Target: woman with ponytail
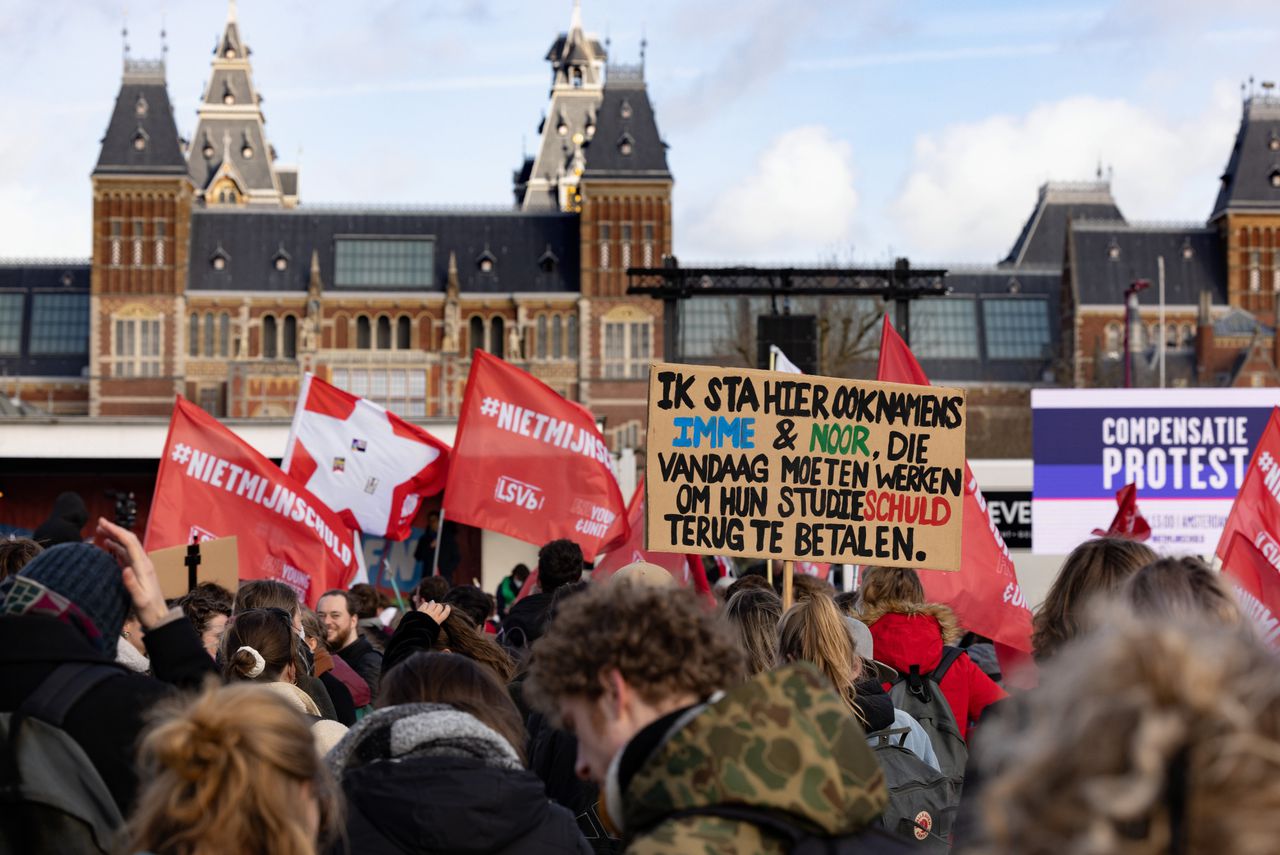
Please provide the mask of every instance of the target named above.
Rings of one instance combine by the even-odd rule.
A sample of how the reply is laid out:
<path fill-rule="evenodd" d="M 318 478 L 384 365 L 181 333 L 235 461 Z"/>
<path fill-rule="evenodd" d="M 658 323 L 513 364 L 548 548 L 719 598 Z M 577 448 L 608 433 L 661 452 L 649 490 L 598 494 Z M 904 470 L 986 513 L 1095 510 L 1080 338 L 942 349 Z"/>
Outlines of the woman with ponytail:
<path fill-rule="evenodd" d="M 303 643 L 294 632 L 290 615 L 281 608 L 243 610 L 236 614 L 224 633 L 223 648 L 224 676 L 228 682 L 247 681 L 259 683 L 275 693 L 310 720 L 317 751 L 323 756 L 346 732 L 347 728 L 338 722 L 324 719 L 312 698 L 295 684 L 297 672 L 297 645 Z"/>
<path fill-rule="evenodd" d="M 327 830 L 338 827 L 338 801 L 330 775 L 311 745 L 313 741 L 303 717 L 273 693 L 259 686 L 240 684 L 215 689 L 160 707 L 139 749 L 140 779 L 147 781 L 126 832 L 126 852 L 159 855 L 314 855 Z"/>

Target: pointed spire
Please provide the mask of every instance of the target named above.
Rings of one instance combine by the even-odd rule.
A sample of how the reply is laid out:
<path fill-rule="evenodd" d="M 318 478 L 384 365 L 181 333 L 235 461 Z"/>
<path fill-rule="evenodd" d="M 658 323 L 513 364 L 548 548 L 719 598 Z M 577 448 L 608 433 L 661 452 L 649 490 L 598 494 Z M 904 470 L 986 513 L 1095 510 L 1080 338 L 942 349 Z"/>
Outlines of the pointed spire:
<path fill-rule="evenodd" d="M 319 293 L 323 288 L 318 250 L 313 249 L 310 266 L 309 289 L 313 293 Z"/>
<path fill-rule="evenodd" d="M 451 251 L 449 258 L 447 272 L 447 285 L 457 288 L 458 283 L 458 271 L 457 260 L 455 251 Z"/>
<path fill-rule="evenodd" d="M 576 30 L 582 30 L 581 0 L 573 0 L 573 5 L 568 33 L 572 34 Z"/>

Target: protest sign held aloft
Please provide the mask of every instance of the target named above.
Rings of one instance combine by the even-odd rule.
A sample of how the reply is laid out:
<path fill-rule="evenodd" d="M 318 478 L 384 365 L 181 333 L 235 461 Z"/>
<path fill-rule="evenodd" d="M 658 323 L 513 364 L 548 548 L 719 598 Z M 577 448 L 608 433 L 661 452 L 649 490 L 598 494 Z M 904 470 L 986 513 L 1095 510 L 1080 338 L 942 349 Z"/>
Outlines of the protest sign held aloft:
<path fill-rule="evenodd" d="M 959 568 L 963 494 L 965 399 L 962 390 L 933 387 L 925 389 L 890 384 L 747 370 L 657 363 L 651 368 L 649 393 L 647 459 L 648 549 L 807 561 L 948 569 Z"/>
<path fill-rule="evenodd" d="M 626 539 L 629 532 L 625 504 L 612 468 L 612 457 L 589 411 L 567 400 L 538 379 L 492 355 L 476 349 L 467 383 L 444 501 L 447 518 L 537 544 L 568 537 L 581 547 L 585 560 L 592 561 L 597 554 Z"/>
<path fill-rule="evenodd" d="M 357 570 L 352 530 L 331 510 L 297 481 L 196 405 L 178 397 L 158 473 L 144 545 L 150 551 L 236 535 L 240 580 L 277 579 L 295 588 L 301 600 L 313 607 L 325 590 L 347 587 Z"/>

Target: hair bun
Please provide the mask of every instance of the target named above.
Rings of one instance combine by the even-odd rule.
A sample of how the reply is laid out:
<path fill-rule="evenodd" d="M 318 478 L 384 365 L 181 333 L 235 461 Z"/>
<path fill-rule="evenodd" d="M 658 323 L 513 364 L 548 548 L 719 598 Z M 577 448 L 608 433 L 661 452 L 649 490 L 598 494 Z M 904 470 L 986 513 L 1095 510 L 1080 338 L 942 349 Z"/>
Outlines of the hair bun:
<path fill-rule="evenodd" d="M 235 724 L 232 711 L 205 710 L 205 715 L 195 715 L 185 718 L 172 718 L 159 725 L 152 734 L 155 760 L 162 766 L 172 771 L 184 780 L 194 782 L 208 775 L 218 775 L 230 755 L 241 743 L 241 735 Z"/>
<path fill-rule="evenodd" d="M 238 673 L 248 679 L 253 679 L 263 674 L 266 667 L 265 659 L 260 652 L 251 646 L 245 645 L 238 648 L 233 656 L 232 663 Z"/>

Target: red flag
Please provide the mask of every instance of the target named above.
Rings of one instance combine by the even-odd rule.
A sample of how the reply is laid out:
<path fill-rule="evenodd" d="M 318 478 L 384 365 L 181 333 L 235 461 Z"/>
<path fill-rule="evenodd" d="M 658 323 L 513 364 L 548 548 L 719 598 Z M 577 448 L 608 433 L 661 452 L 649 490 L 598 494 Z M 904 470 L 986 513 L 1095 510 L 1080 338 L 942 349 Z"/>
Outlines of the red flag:
<path fill-rule="evenodd" d="M 444 489 L 449 463 L 450 447 L 423 429 L 409 423 L 375 403 L 346 392 L 308 373 L 304 380 L 281 467 L 340 515 L 350 527 L 397 542 L 409 536 L 422 496 L 433 495 Z"/>
<path fill-rule="evenodd" d="M 649 552 L 644 549 L 645 517 L 645 501 L 644 482 L 642 477 L 627 508 L 627 516 L 630 527 L 630 533 L 627 540 L 605 554 L 592 573 L 592 580 L 597 581 L 606 580 L 622 567 L 637 561 L 645 561 L 664 568 L 682 585 L 688 586 L 690 582 L 690 566 L 683 554 L 657 552 Z"/>
<path fill-rule="evenodd" d="M 1234 532 L 1227 548 L 1227 554 L 1223 561 L 1222 571 L 1235 589 L 1241 609 L 1253 620 L 1263 638 L 1271 644 L 1280 646 L 1280 543 L 1264 532 L 1259 533 L 1257 542 L 1251 542 L 1239 532 Z"/>
<path fill-rule="evenodd" d="M 1092 533 L 1100 537 L 1119 537 L 1137 541 L 1146 541 L 1151 536 L 1151 528 L 1137 507 L 1136 494 L 1136 484 L 1130 483 L 1115 493 L 1119 509 L 1107 530 L 1093 529 Z"/>
<path fill-rule="evenodd" d="M 1255 450 L 1217 546 L 1216 554 L 1225 561 L 1227 551 L 1230 547 L 1232 535 L 1238 532 L 1250 543 L 1258 544 L 1259 535 L 1263 534 L 1280 543 L 1280 407 L 1276 407 L 1273 412 Z"/>
<path fill-rule="evenodd" d="M 626 508 L 612 469 L 612 457 L 588 410 L 567 400 L 539 380 L 492 355 L 476 349 L 467 383 L 444 501 L 448 518 L 538 544 L 564 537 L 579 543 L 586 561 L 629 537 Z"/>
<path fill-rule="evenodd" d="M 928 599 L 949 605 L 965 627 L 996 642 L 998 652 L 1001 646 L 1023 652 L 1030 651 L 1031 615 L 1017 581 L 1016 570 L 1001 536 L 987 511 L 986 502 L 966 461 L 961 568 L 957 572 L 921 570 L 919 574 Z M 883 323 L 877 380 L 929 386 L 928 379 L 908 347 L 896 332 L 886 315 Z M 1006 666 L 1006 677 L 1013 669 Z"/>
<path fill-rule="evenodd" d="M 237 536 L 240 579 L 279 579 L 294 588 L 302 601 L 313 607 L 325 590 L 346 587 L 357 570 L 352 532 L 342 519 L 298 482 L 201 409 L 178 396 L 159 468 L 144 544 L 148 551 L 232 535 Z"/>

